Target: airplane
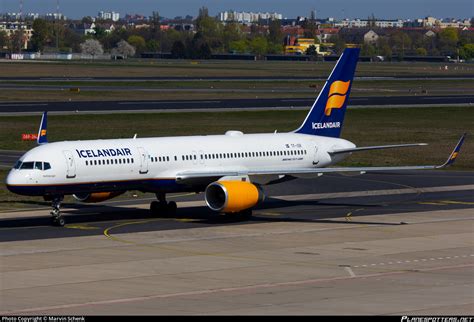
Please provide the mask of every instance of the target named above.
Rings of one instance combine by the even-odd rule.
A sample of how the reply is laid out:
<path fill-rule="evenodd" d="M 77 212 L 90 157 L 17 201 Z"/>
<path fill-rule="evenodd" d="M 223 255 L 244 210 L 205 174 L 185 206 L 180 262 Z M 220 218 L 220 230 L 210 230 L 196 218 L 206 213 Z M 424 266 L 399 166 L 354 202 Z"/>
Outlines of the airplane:
<path fill-rule="evenodd" d="M 58 226 L 65 226 L 65 221 L 60 210 L 61 203 L 65 195 L 72 195 L 81 202 L 101 202 L 118 196 L 129 190 L 155 193 L 157 200 L 150 203 L 151 214 L 169 217 L 176 212 L 176 202 L 166 202 L 166 194 L 180 192 L 204 192 L 205 202 L 211 210 L 226 214 L 250 216 L 254 207 L 265 200 L 263 186 L 297 178 L 313 178 L 328 173 L 338 173 L 353 172 L 362 174 L 373 171 L 389 171 L 439 169 L 452 165 L 457 157 L 466 134 L 462 136 L 446 162 L 441 165 L 378 167 L 329 167 L 360 151 L 422 146 L 426 143 L 358 147 L 353 143 L 340 137 L 360 49 L 349 48 L 344 50 L 302 124 L 296 130 L 285 133 L 247 134 L 232 129 L 221 135 L 139 138 L 96 140 L 55 142 L 49 143 L 47 139 L 47 112 L 43 113 L 37 140 L 38 145 L 24 154 L 10 171 L 6 179 L 6 186 L 13 193 L 31 196 L 41 196 L 52 203 L 52 224 Z"/>

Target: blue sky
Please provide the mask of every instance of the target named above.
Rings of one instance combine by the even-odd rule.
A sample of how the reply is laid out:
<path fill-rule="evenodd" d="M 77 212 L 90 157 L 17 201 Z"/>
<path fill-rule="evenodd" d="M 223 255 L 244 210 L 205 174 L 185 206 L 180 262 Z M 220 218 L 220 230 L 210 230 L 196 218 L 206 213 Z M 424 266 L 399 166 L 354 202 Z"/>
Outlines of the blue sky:
<path fill-rule="evenodd" d="M 231 9 L 239 11 L 269 11 L 282 13 L 284 17 L 292 18 L 292 17 L 308 15 L 311 10 L 315 8 L 318 17 L 331 17 L 340 18 L 344 16 L 350 18 L 365 18 L 372 14 L 380 18 L 415 18 L 430 15 L 443 18 L 449 17 L 460 18 L 469 18 L 474 16 L 474 0 L 341 0 L 210 0 L 85 0 L 59 0 L 61 11 L 68 17 L 76 18 L 88 15 L 95 16 L 99 10 L 119 12 L 122 16 L 126 13 L 138 13 L 149 16 L 153 10 L 159 11 L 162 16 L 171 17 L 188 14 L 195 16 L 202 5 L 208 7 L 211 14 L 214 15 L 221 11 Z M 24 12 L 36 12 L 40 13 L 55 12 L 56 8 L 56 0 L 24 0 Z M 0 12 L 19 12 L 19 0 L 0 0 Z"/>

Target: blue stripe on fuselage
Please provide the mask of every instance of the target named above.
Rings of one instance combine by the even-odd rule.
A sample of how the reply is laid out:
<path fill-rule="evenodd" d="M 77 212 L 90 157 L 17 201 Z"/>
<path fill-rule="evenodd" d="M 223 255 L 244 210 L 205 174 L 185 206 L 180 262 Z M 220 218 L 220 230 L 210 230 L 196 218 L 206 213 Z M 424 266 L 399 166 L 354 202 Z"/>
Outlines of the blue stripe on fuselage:
<path fill-rule="evenodd" d="M 169 179 L 154 179 L 142 180 L 120 181 L 81 183 L 58 185 L 7 185 L 8 190 L 16 194 L 32 196 L 59 195 L 65 195 L 79 193 L 101 192 L 106 191 L 108 192 L 115 191 L 138 190 L 148 192 L 180 192 L 189 190 L 188 186 L 177 184 L 174 178 Z"/>

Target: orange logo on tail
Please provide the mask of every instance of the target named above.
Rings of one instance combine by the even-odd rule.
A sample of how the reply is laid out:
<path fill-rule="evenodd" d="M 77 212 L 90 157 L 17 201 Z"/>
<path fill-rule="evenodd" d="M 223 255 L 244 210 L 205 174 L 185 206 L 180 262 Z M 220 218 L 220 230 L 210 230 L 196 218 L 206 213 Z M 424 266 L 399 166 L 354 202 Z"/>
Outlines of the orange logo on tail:
<path fill-rule="evenodd" d="M 336 108 L 336 109 L 340 108 L 344 105 L 346 98 L 346 94 L 348 90 L 350 85 L 350 81 L 345 82 L 343 81 L 336 81 L 331 84 L 325 109 L 325 115 L 330 116 L 332 109 Z"/>
<path fill-rule="evenodd" d="M 48 130 L 44 129 L 42 130 L 41 131 L 40 136 L 45 136 L 47 132 L 47 131 Z"/>

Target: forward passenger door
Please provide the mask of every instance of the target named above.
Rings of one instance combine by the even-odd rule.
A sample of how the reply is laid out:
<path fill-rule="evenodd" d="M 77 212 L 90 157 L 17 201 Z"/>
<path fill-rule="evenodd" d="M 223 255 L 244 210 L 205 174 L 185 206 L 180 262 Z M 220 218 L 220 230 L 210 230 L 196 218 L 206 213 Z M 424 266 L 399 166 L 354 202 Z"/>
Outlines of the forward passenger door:
<path fill-rule="evenodd" d="M 65 150 L 64 149 L 63 154 L 66 160 L 66 166 L 67 164 L 66 173 L 66 178 L 75 178 L 76 176 L 76 167 L 74 157 L 71 151 Z"/>

